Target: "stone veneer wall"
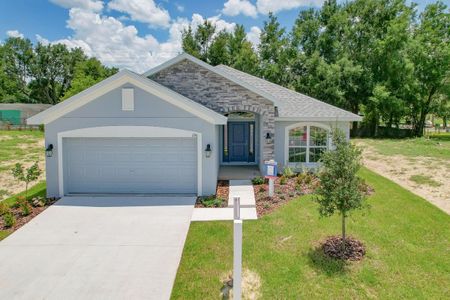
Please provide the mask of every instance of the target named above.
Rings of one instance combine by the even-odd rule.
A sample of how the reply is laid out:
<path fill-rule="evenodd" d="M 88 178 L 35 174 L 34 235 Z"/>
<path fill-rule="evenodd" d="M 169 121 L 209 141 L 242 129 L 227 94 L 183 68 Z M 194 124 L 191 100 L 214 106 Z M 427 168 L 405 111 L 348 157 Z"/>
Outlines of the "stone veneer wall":
<path fill-rule="evenodd" d="M 265 160 L 274 159 L 274 149 L 275 127 L 274 120 L 275 108 L 272 102 L 237 84 L 188 60 L 184 60 L 149 77 L 153 80 L 219 113 L 224 114 L 237 111 L 247 111 L 256 113 L 260 115 L 263 136 L 259 137 L 263 144 L 263 152 L 259 159 Z M 268 131 L 272 137 L 269 143 L 265 138 Z"/>

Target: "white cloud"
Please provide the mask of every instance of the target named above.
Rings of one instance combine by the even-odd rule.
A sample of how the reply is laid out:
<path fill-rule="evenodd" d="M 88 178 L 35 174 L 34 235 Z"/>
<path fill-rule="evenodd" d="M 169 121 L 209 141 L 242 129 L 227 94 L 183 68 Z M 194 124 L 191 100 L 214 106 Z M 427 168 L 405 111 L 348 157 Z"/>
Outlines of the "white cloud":
<path fill-rule="evenodd" d="M 8 37 L 19 38 L 24 38 L 24 35 L 17 30 L 8 30 L 6 33 Z"/>
<path fill-rule="evenodd" d="M 185 8 L 184 6 L 178 3 L 175 3 L 175 4 L 176 9 L 180 12 L 183 12 Z"/>
<path fill-rule="evenodd" d="M 255 49 L 256 49 L 260 42 L 260 38 L 261 30 L 259 27 L 255 26 L 253 26 L 246 36 L 248 41 L 250 41 Z"/>
<path fill-rule="evenodd" d="M 224 8 L 222 9 L 222 13 L 229 16 L 236 16 L 240 14 L 241 14 L 255 18 L 257 15 L 257 11 L 256 7 L 252 3 L 247 0 L 229 0 L 225 3 L 224 4 Z"/>
<path fill-rule="evenodd" d="M 97 0 L 49 0 L 53 3 L 62 7 L 70 9 L 73 8 L 80 8 L 93 11 L 98 12 L 102 10 L 104 5 L 103 1 Z"/>
<path fill-rule="evenodd" d="M 45 45 L 47 45 L 51 42 L 47 39 L 46 39 L 40 35 L 38 34 L 35 35 L 37 41 L 42 44 Z"/>
<path fill-rule="evenodd" d="M 169 29 L 169 36 L 166 41 L 160 42 L 151 35 L 144 36 L 140 36 L 135 26 L 126 26 L 119 19 L 109 16 L 105 16 L 98 13 L 77 8 L 72 8 L 69 12 L 69 19 L 67 22 L 67 27 L 73 30 L 73 35 L 68 38 L 50 42 L 64 44 L 71 48 L 76 47 L 81 47 L 87 55 L 96 57 L 103 63 L 109 66 L 114 66 L 121 69 L 127 68 L 137 72 L 143 72 L 155 66 L 160 64 L 182 52 L 181 38 L 183 29 L 187 29 L 190 24 L 193 29 L 204 22 L 205 18 L 198 14 L 193 14 L 191 20 L 184 18 L 178 18 L 171 23 Z M 218 31 L 223 30 L 230 31 L 234 30 L 235 24 L 226 22 L 218 16 L 215 16 L 207 19 L 216 25 Z M 49 42 L 45 38 L 36 36 L 37 40 L 43 42 Z"/>
<path fill-rule="evenodd" d="M 270 12 L 276 13 L 283 10 L 288 10 L 296 8 L 303 6 L 320 6 L 325 0 L 257 0 L 256 5 L 258 12 L 263 14 L 267 14 Z"/>
<path fill-rule="evenodd" d="M 170 19 L 171 19 L 168 11 L 161 7 L 155 4 L 154 0 L 113 0 L 108 3 L 108 8 L 114 10 L 129 14 L 132 20 L 141 22 L 146 23 L 152 26 L 163 27 L 169 27 Z"/>

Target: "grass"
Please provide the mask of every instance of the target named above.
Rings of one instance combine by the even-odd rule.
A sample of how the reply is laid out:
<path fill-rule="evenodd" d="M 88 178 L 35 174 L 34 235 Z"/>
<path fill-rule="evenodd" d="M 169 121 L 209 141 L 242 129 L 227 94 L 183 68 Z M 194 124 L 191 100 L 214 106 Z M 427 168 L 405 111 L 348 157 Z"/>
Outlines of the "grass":
<path fill-rule="evenodd" d="M 28 191 L 28 199 L 39 196 L 44 197 L 46 197 L 46 185 L 45 181 L 43 181 L 31 187 Z M 21 196 L 25 195 L 25 192 L 21 192 L 13 196 L 2 201 L 0 202 L 8 204 L 9 206 L 13 206 L 17 204 L 18 197 Z M 7 237 L 11 232 L 11 230 L 0 230 L 0 241 Z"/>
<path fill-rule="evenodd" d="M 339 234 L 340 220 L 338 216 L 319 218 L 316 204 L 308 195 L 292 201 L 275 212 L 256 221 L 244 221 L 244 237 L 243 256 L 244 266 L 259 274 L 262 280 L 262 299 L 363 299 L 369 298 L 390 299 L 443 299 L 450 293 L 450 254 L 448 246 L 450 242 L 450 217 L 426 201 L 385 178 L 363 168 L 360 175 L 377 191 L 368 200 L 371 210 L 355 212 L 348 221 L 348 232 L 365 243 L 368 253 L 362 262 L 347 264 L 325 258 L 316 248 L 318 242 L 330 235 Z M 192 222 L 172 294 L 172 299 L 217 299 L 222 285 L 219 279 L 232 269 L 232 222 Z"/>
<path fill-rule="evenodd" d="M 39 147 L 34 146 L 44 137 L 43 132 L 39 131 L 20 131 L 14 130 L 8 131 L 4 130 L 0 130 L 0 163 L 5 168 L 5 163 L 12 160 L 19 160 L 27 158 L 34 161 L 40 159 L 44 151 Z"/>
<path fill-rule="evenodd" d="M 434 180 L 428 176 L 422 175 L 411 175 L 409 179 L 414 182 L 420 185 L 428 185 L 434 187 L 442 186 L 440 185 L 442 184 Z"/>
<path fill-rule="evenodd" d="M 355 139 L 352 141 L 360 142 L 368 145 L 374 147 L 376 151 L 380 154 L 389 156 L 394 155 L 404 155 L 410 157 L 422 156 L 445 159 L 450 159 L 450 134 L 433 134 L 428 137 L 401 139 Z"/>

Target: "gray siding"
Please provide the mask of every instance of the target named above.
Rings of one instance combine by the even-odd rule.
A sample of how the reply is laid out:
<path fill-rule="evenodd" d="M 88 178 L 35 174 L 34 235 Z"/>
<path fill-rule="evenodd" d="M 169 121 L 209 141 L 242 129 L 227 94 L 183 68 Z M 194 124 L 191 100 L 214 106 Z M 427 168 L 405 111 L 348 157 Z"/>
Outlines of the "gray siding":
<path fill-rule="evenodd" d="M 217 126 L 209 123 L 169 103 L 134 86 L 135 92 L 135 111 L 122 111 L 121 100 L 121 87 L 120 87 L 96 99 L 82 107 L 46 125 L 46 144 L 53 144 L 55 147 L 53 156 L 46 159 L 47 191 L 48 197 L 59 196 L 58 185 L 58 159 L 57 134 L 60 132 L 84 128 L 104 126 L 150 126 L 174 128 L 198 132 L 202 134 L 202 149 L 206 149 L 206 144 L 211 144 L 212 149 L 215 149 L 210 158 L 206 158 L 203 154 L 202 168 L 203 172 L 202 180 L 203 190 L 203 194 L 214 194 L 215 192 L 218 169 L 219 149 L 217 137 Z M 131 85 L 126 85 L 123 87 L 134 87 Z"/>

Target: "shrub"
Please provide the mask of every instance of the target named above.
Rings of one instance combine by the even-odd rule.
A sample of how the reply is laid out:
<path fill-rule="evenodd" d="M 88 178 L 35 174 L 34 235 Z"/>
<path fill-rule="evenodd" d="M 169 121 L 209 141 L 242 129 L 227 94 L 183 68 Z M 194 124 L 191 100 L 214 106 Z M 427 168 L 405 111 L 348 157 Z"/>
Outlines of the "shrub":
<path fill-rule="evenodd" d="M 281 185 L 285 185 L 287 181 L 287 179 L 286 175 L 284 175 L 280 177 L 280 183 Z"/>
<path fill-rule="evenodd" d="M 292 169 L 288 166 L 286 166 L 283 170 L 283 176 L 287 177 L 290 178 L 288 177 L 293 177 L 295 175 Z"/>
<path fill-rule="evenodd" d="M 16 222 L 16 220 L 12 212 L 8 212 L 3 215 L 4 226 L 8 228 L 13 227 Z"/>
<path fill-rule="evenodd" d="M 10 212 L 10 208 L 9 207 L 6 203 L 2 202 L 0 202 L 0 216 L 6 213 Z"/>
<path fill-rule="evenodd" d="M 253 186 L 254 185 L 260 185 L 265 183 L 265 179 L 263 177 L 259 176 L 252 179 Z"/>
<path fill-rule="evenodd" d="M 304 172 L 306 173 L 300 173 L 297 177 L 297 184 L 301 185 L 304 184 L 306 185 L 311 183 L 312 179 L 312 175 L 310 173 Z"/>
<path fill-rule="evenodd" d="M 202 205 L 209 208 L 214 207 L 221 207 L 224 200 L 220 198 L 218 198 L 214 196 L 210 196 L 200 199 L 200 201 Z"/>
<path fill-rule="evenodd" d="M 20 208 L 22 212 L 22 215 L 25 216 L 29 215 L 31 213 L 31 209 L 30 205 L 24 196 L 19 196 L 18 199 L 18 203 Z"/>

